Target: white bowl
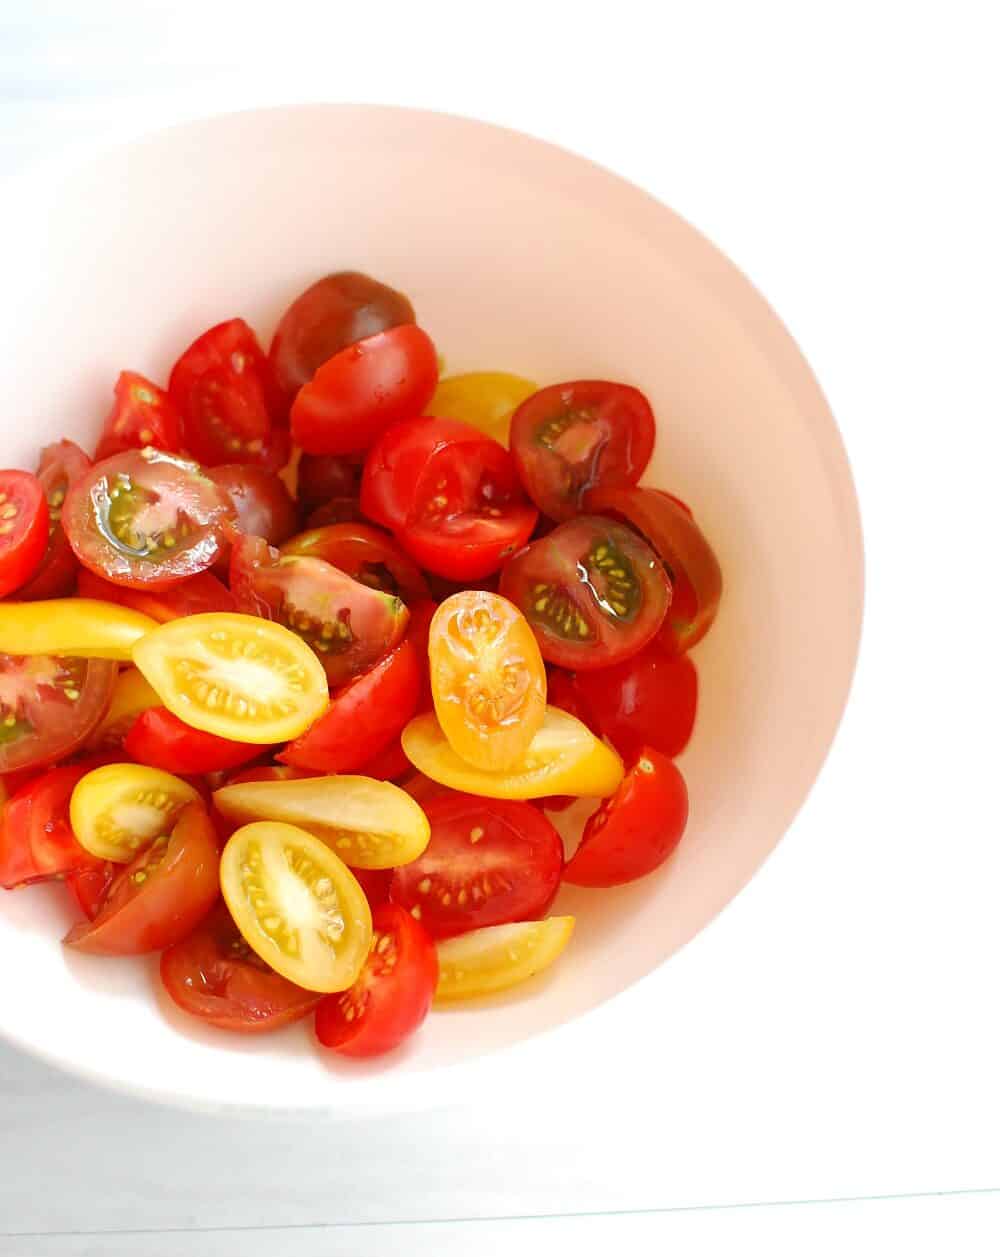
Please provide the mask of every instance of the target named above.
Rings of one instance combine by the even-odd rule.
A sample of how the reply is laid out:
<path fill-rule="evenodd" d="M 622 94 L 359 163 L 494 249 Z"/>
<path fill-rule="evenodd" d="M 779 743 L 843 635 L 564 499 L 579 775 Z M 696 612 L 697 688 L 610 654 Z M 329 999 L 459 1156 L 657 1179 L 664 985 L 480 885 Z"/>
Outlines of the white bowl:
<path fill-rule="evenodd" d="M 249 1042 L 184 1019 L 155 989 L 155 959 L 114 961 L 69 954 L 58 943 L 69 919 L 66 892 L 57 885 L 0 896 L 0 1031 L 16 1043 L 78 1074 L 161 1100 L 217 1109 L 368 1114 L 432 1103 L 452 1095 L 453 1077 L 478 1069 L 495 1085 L 509 1045 L 572 1021 L 662 964 L 736 894 L 778 842 L 816 777 L 841 715 L 855 663 L 862 605 L 862 551 L 857 503 L 839 434 L 814 378 L 788 333 L 748 281 L 690 226 L 634 186 L 568 153 L 523 135 L 455 117 L 372 107 L 306 106 L 213 118 L 152 136 L 76 170 L 40 173 L 5 190 L 11 220 L 3 236 L 2 377 L 4 465 L 34 467 L 40 444 L 64 435 L 92 443 L 120 368 L 133 368 L 163 382 L 174 357 L 199 331 L 224 318 L 243 314 L 266 342 L 287 301 L 316 277 L 334 269 L 361 268 L 407 292 L 451 369 L 506 368 L 546 383 L 580 376 L 618 378 L 643 387 L 658 414 L 658 444 L 647 478 L 688 500 L 720 557 L 727 586 L 716 627 L 696 650 L 702 692 L 695 736 L 681 763 L 691 790 L 691 822 L 678 852 L 657 875 L 615 892 L 564 889 L 554 909 L 579 915 L 575 940 L 550 977 L 500 1002 L 432 1016 L 410 1046 L 382 1062 L 357 1066 L 317 1052 L 307 1025 Z M 586 1024 L 559 1033 L 585 1037 Z"/>

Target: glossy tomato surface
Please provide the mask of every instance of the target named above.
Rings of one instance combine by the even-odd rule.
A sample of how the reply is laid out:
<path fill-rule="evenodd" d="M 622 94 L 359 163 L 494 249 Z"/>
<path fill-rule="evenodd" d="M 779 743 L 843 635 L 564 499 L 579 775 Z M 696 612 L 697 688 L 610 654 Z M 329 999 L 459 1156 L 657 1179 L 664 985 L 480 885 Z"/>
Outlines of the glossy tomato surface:
<path fill-rule="evenodd" d="M 16 470 L 2 470 L 0 474 L 0 597 L 5 597 L 27 582 L 36 572 L 46 552 L 49 529 L 49 508 L 43 488 L 37 477 L 30 473 Z"/>
<path fill-rule="evenodd" d="M 18 656 L 0 654 L 0 773 L 45 766 L 68 756 L 87 739 L 102 719 L 109 704 L 118 666 L 110 660 L 64 659 L 38 655 Z"/>
<path fill-rule="evenodd" d="M 141 590 L 113 584 L 84 568 L 79 571 L 77 590 L 80 597 L 118 604 L 139 612 L 161 623 L 191 615 L 213 612 L 232 612 L 236 610 L 235 600 L 226 586 L 211 571 L 199 572 L 165 589 Z"/>
<path fill-rule="evenodd" d="M 181 449 L 180 418 L 167 393 L 145 377 L 133 372 L 125 371 L 120 374 L 116 383 L 112 408 L 105 421 L 103 430 L 97 446 L 95 458 L 99 461 L 129 449 L 140 449 L 147 446 L 174 453 Z"/>
<path fill-rule="evenodd" d="M 228 463 L 212 467 L 207 473 L 212 480 L 226 491 L 235 508 L 238 528 L 244 533 L 262 537 L 272 545 L 279 545 L 296 532 L 299 525 L 299 512 L 285 485 L 275 472 L 251 463 Z"/>
<path fill-rule="evenodd" d="M 188 775 L 229 770 L 247 763 L 261 754 L 261 745 L 230 740 L 190 726 L 161 705 L 142 711 L 134 720 L 124 741 L 124 752 L 138 762 L 171 773 Z"/>
<path fill-rule="evenodd" d="M 74 787 L 95 767 L 106 761 L 98 756 L 77 764 L 49 769 L 25 784 L 4 803 L 0 819 L 0 886 L 9 889 L 36 882 L 66 877 L 97 866 L 99 862 L 75 839 L 70 823 L 69 806 Z"/>
<path fill-rule="evenodd" d="M 327 504 L 333 499 L 357 499 L 360 492 L 360 484 L 363 462 L 363 455 L 312 455 L 303 453 L 300 458 L 297 471 L 297 499 L 306 511 L 313 511 Z"/>
<path fill-rule="evenodd" d="M 61 516 L 68 489 L 91 465 L 91 459 L 74 442 L 62 440 L 42 448 L 37 473 L 38 479 L 46 498 L 49 513 L 48 544 L 34 576 L 16 591 L 18 598 L 28 601 L 62 597 L 72 593 L 79 566 L 62 525 Z"/>

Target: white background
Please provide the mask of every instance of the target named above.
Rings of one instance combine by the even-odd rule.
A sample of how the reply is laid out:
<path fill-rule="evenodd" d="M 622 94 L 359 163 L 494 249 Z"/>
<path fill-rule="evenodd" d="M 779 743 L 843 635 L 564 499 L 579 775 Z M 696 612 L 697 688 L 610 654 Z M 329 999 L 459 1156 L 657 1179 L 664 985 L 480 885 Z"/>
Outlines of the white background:
<path fill-rule="evenodd" d="M 244 1124 L 159 1110 L 88 1088 L 0 1046 L 0 1254 L 90 1254 L 484 1254 L 547 1250 L 709 1253 L 996 1252 L 1000 1227 L 997 959 L 1000 954 L 997 768 L 1000 667 L 997 662 L 998 245 L 996 48 L 985 4 L 608 4 L 604 5 L 387 3 L 0 4 L 0 176 L 45 156 L 206 112 L 315 98 L 441 107 L 521 128 L 584 153 L 642 184 L 694 222 L 749 274 L 784 318 L 814 367 L 843 429 L 861 497 L 868 565 L 866 624 L 858 680 L 840 735 L 815 791 L 779 850 L 730 909 L 663 970 L 592 1017 L 591 1053 L 557 1061 L 559 1083 L 522 1095 L 483 1096 L 475 1109 L 332 1127 Z"/>

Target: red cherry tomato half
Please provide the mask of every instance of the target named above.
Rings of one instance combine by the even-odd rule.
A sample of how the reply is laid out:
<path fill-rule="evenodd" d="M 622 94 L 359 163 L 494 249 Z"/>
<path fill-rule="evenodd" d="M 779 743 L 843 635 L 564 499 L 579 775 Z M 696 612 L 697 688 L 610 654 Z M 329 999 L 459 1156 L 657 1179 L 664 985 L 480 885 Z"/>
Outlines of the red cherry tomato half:
<path fill-rule="evenodd" d="M 543 657 L 551 663 L 581 671 L 600 669 L 637 653 L 660 630 L 670 602 L 672 588 L 660 562 L 649 546 L 628 528 L 597 516 L 579 516 L 521 550 L 502 572 L 500 591 L 520 608 L 536 633 Z"/>
<path fill-rule="evenodd" d="M 283 554 L 299 555 L 323 559 L 362 584 L 374 589 L 401 597 L 408 604 L 415 600 L 426 599 L 429 595 L 428 585 L 420 570 L 387 533 L 373 526 L 357 523 L 343 523 L 307 531 L 289 540 L 281 548 Z"/>
<path fill-rule="evenodd" d="M 297 473 L 297 498 L 304 509 L 311 511 L 323 506 L 333 498 L 356 499 L 360 491 L 360 482 L 363 463 L 360 455 L 315 455 L 303 454 L 299 461 Z"/>
<path fill-rule="evenodd" d="M 121 867 L 107 860 L 66 875 L 66 883 L 80 909 L 88 920 L 93 920 L 105 898 L 112 882 Z"/>
<path fill-rule="evenodd" d="M 27 582 L 40 566 L 48 544 L 49 512 L 45 493 L 39 480 L 31 473 L 15 470 L 2 470 L 0 474 L 0 597 L 5 597 Z"/>
<path fill-rule="evenodd" d="M 336 353 L 317 370 L 312 380 L 303 386 L 296 397 L 291 410 L 291 430 L 294 441 L 310 454 L 347 454 L 368 449 L 389 425 L 420 415 L 434 393 L 438 376 L 436 348 L 428 335 L 414 324 L 404 324 L 365 338 Z"/>
<path fill-rule="evenodd" d="M 151 446 L 174 454 L 181 449 L 180 418 L 167 393 L 145 377 L 127 370 L 119 375 L 114 391 L 114 402 L 98 443 L 95 458 L 99 461 L 129 449 Z"/>
<path fill-rule="evenodd" d="M 107 660 L 59 659 L 46 656 L 15 656 L 0 654 L 0 774 L 26 769 L 40 768 L 68 756 L 87 739 L 100 722 L 108 706 L 117 673 L 117 664 Z"/>
<path fill-rule="evenodd" d="M 221 1029 L 242 1033 L 260 1033 L 275 1030 L 298 1021 L 315 1009 L 322 997 L 316 993 L 307 991 L 274 972 L 244 941 L 224 904 L 219 904 L 188 937 L 168 948 L 160 959 L 160 976 L 164 987 L 171 998 L 182 1010 Z"/>
<path fill-rule="evenodd" d="M 235 508 L 238 528 L 245 534 L 262 537 L 273 545 L 280 545 L 299 528 L 299 512 L 286 487 L 278 475 L 268 469 L 252 464 L 224 464 L 211 468 L 206 474 L 226 491 Z"/>
<path fill-rule="evenodd" d="M 592 887 L 610 887 L 630 882 L 653 871 L 673 852 L 682 837 L 688 817 L 688 795 L 683 777 L 671 760 L 651 748 L 645 748 L 615 794 L 605 801 L 587 821 L 579 848 L 565 868 L 563 879 L 570 884 Z"/>
<path fill-rule="evenodd" d="M 161 623 L 184 616 L 214 612 L 232 612 L 236 610 L 235 600 L 224 584 L 210 572 L 198 572 L 168 589 L 144 591 L 112 584 L 86 569 L 81 568 L 76 589 L 80 596 L 123 605 L 147 615 Z"/>
<path fill-rule="evenodd" d="M 93 757 L 78 764 L 50 769 L 21 787 L 4 805 L 0 817 L 0 886 L 9 889 L 22 885 L 61 878 L 102 864 L 76 841 L 70 826 L 68 810 L 71 794 L 78 781 L 93 769 L 107 762 L 107 757 Z"/>
<path fill-rule="evenodd" d="M 327 276 L 314 283 L 296 298 L 280 320 L 270 347 L 270 357 L 279 386 L 291 396 L 310 380 L 325 362 L 350 345 L 396 326 L 415 323 L 412 305 L 404 295 L 360 272 L 339 272 Z"/>
<path fill-rule="evenodd" d="M 350 773 L 359 771 L 392 743 L 415 713 L 421 686 L 421 670 L 414 647 L 405 640 L 368 671 L 333 694 L 326 712 L 302 735 L 291 742 L 277 757 L 282 763 L 320 773 Z"/>
<path fill-rule="evenodd" d="M 79 566 L 61 522 L 62 509 L 69 487 L 92 465 L 89 457 L 74 442 L 63 440 L 42 448 L 37 475 L 48 505 L 49 518 L 47 547 L 34 576 L 17 591 L 20 600 L 30 601 L 67 596 L 73 592 Z"/>
<path fill-rule="evenodd" d="M 429 1010 L 438 979 L 437 951 L 429 935 L 411 915 L 393 904 L 383 904 L 373 912 L 373 931 L 368 957 L 359 977 L 350 989 L 325 997 L 317 1009 L 316 1022 L 317 1037 L 322 1044 L 342 1054 L 358 1057 L 371 1057 L 391 1051 L 420 1026 Z"/>
<path fill-rule="evenodd" d="M 391 888 L 391 900 L 413 912 L 433 937 L 444 938 L 477 928 L 541 917 L 552 902 L 559 884 L 564 859 L 561 836 L 539 810 L 527 802 L 480 798 L 465 794 L 449 793 L 421 803 L 431 826 L 431 838 L 425 852 L 413 862 L 395 870 Z"/>
<path fill-rule="evenodd" d="M 650 404 L 640 390 L 624 385 L 600 380 L 584 380 L 550 386 L 533 394 L 518 407 L 511 420 L 510 447 L 526 491 L 541 511 L 555 520 L 565 520 L 583 510 L 585 494 L 592 488 L 636 485 L 651 458 L 655 437 L 655 422 Z"/>
<path fill-rule="evenodd" d="M 358 869 L 352 868 L 352 872 L 361 887 L 372 911 L 389 901 L 389 895 L 393 869 Z"/>
<path fill-rule="evenodd" d="M 68 492 L 62 518 L 71 546 L 82 565 L 112 583 L 139 589 L 163 589 L 211 567 L 227 544 L 226 529 L 236 517 L 229 497 L 193 464 L 148 447 L 141 451 L 128 451 L 94 465 Z"/>
<path fill-rule="evenodd" d="M 63 940 L 65 944 L 87 953 L 109 955 L 132 955 L 164 949 L 185 938 L 206 915 L 219 897 L 219 857 L 215 833 L 203 804 L 194 802 L 182 809 L 170 837 L 160 837 L 129 863 L 111 884 L 106 897 L 93 920 L 75 925 Z"/>
<path fill-rule="evenodd" d="M 132 724 L 124 742 L 124 752 L 137 762 L 175 774 L 187 775 L 228 770 L 247 763 L 261 754 L 261 746 L 237 742 L 191 727 L 163 707 L 152 707 L 140 713 Z"/>
<path fill-rule="evenodd" d="M 671 578 L 675 592 L 663 633 L 665 642 L 678 652 L 688 650 L 707 633 L 716 616 L 722 593 L 722 573 L 715 554 L 685 504 L 668 493 L 646 488 L 612 489 L 603 488 L 587 495 L 587 509 L 625 520 L 644 536 L 658 553 Z"/>

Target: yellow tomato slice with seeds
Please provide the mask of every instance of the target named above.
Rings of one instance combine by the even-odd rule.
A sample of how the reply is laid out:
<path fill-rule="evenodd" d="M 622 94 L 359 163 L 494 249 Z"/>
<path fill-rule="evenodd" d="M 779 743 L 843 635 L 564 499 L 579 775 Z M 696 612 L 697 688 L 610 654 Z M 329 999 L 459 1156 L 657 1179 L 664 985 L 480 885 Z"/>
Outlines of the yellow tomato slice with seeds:
<path fill-rule="evenodd" d="M 430 826 L 422 809 L 407 793 L 391 783 L 360 776 L 347 775 L 297 779 L 249 782 L 227 786 L 213 793 L 213 802 L 223 816 L 233 821 L 274 820 L 299 826 L 327 843 L 346 864 L 356 868 L 375 869 L 393 868 L 411 862 L 424 852 L 430 838 Z"/>
<path fill-rule="evenodd" d="M 441 379 L 425 412 L 430 415 L 457 420 L 470 424 L 506 446 L 508 442 L 510 422 L 514 410 L 528 397 L 539 390 L 536 383 L 506 372 L 484 372 L 459 374 Z"/>
<path fill-rule="evenodd" d="M 329 697 L 326 674 L 316 655 L 299 636 L 280 625 L 255 616 L 232 613 L 210 613 L 181 618 L 158 626 L 136 645 L 134 661 L 168 710 L 190 726 L 231 740 L 263 745 L 283 742 L 298 736 L 325 711 Z"/>
<path fill-rule="evenodd" d="M 624 775 L 622 761 L 615 751 L 596 738 L 582 722 L 560 709 L 548 706 L 542 724 L 523 757 L 514 767 L 502 772 L 492 772 L 474 767 L 461 758 L 449 744 L 435 715 L 428 713 L 415 717 L 402 732 L 403 751 L 417 770 L 430 780 L 462 792 L 494 798 L 529 799 L 558 795 L 605 797 L 615 792 Z"/>
<path fill-rule="evenodd" d="M 138 715 L 152 707 L 161 705 L 161 700 L 137 668 L 129 668 L 122 671 L 116 681 L 108 709 L 100 724 L 85 742 L 88 749 L 120 748 L 129 729 Z"/>
<path fill-rule="evenodd" d="M 170 833 L 182 807 L 199 799 L 198 791 L 180 778 L 154 768 L 127 763 L 105 765 L 90 772 L 77 783 L 70 799 L 70 822 L 75 837 L 86 850 L 100 859 L 123 863 L 131 861 L 141 849 L 157 838 Z"/>
<path fill-rule="evenodd" d="M 573 916 L 558 916 L 540 920 L 486 927 L 438 942 L 439 978 L 434 1001 L 437 1006 L 504 991 L 527 980 L 552 964 L 567 946 L 576 923 Z"/>
<path fill-rule="evenodd" d="M 239 828 L 229 839 L 221 856 L 220 875 L 223 896 L 234 921 L 247 944 L 278 973 L 303 988 L 326 993 L 348 989 L 359 976 L 368 953 L 372 935 L 371 911 L 360 885 L 340 858 L 318 838 L 298 827 L 278 822 L 257 822 Z"/>
<path fill-rule="evenodd" d="M 82 598 L 64 598 L 27 603 L 9 602 L 0 604 L 0 653 L 22 656 L 43 655 L 58 657 L 98 658 L 122 661 L 130 661 L 134 645 L 146 634 L 158 626 L 155 620 L 129 608 L 101 600 Z"/>
<path fill-rule="evenodd" d="M 466 762 L 481 769 L 498 772 L 513 767 L 523 758 L 544 720 L 546 700 L 546 673 L 536 637 L 519 609 L 505 598 L 491 592 L 470 590 L 451 595 L 439 606 L 431 622 L 429 636 L 430 676 L 435 709 L 440 726 L 453 750 Z"/>

